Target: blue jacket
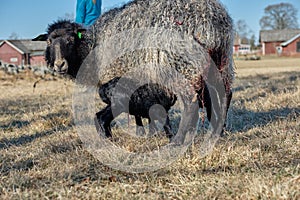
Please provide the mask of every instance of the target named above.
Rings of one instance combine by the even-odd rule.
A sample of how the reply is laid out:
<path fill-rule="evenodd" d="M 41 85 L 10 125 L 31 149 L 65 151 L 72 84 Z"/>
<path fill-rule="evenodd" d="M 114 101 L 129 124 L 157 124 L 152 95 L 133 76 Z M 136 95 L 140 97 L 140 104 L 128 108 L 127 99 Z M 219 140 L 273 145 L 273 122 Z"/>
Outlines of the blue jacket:
<path fill-rule="evenodd" d="M 76 11 L 76 15 L 75 22 L 81 24 L 85 26 L 89 26 L 91 25 L 97 20 L 101 13 L 101 10 L 102 0 L 77 0 Z M 95 4 L 93 3 L 96 2 Z"/>

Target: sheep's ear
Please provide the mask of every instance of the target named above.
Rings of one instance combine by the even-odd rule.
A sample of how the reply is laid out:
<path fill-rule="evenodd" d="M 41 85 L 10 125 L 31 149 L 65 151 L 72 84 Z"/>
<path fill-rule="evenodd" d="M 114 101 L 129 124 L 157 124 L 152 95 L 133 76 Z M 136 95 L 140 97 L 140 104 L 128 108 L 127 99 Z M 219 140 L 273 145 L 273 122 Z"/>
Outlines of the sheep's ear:
<path fill-rule="evenodd" d="M 48 38 L 48 34 L 42 34 L 38 36 L 35 38 L 31 40 L 33 41 L 46 41 Z"/>
<path fill-rule="evenodd" d="M 79 39 L 83 39 L 82 38 L 84 35 L 86 31 L 86 29 L 78 29 L 77 31 L 77 35 Z"/>

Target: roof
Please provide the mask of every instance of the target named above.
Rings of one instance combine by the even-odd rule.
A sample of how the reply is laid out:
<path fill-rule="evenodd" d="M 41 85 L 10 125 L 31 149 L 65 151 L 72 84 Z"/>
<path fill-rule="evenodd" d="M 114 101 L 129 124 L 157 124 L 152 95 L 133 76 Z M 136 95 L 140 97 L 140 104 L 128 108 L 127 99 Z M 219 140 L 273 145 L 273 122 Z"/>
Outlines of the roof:
<path fill-rule="evenodd" d="M 262 42 L 284 42 L 291 39 L 292 38 L 297 35 L 300 34 L 300 29 L 287 29 L 283 30 L 264 30 L 260 31 L 260 37 L 259 41 Z"/>
<path fill-rule="evenodd" d="M 287 46 L 288 45 L 295 40 L 300 37 L 300 33 L 298 34 L 289 40 L 285 42 L 281 43 L 281 46 Z"/>
<path fill-rule="evenodd" d="M 33 52 L 29 55 L 34 56 L 44 56 L 44 51 L 36 51 L 34 52 Z"/>
<path fill-rule="evenodd" d="M 46 45 L 47 45 L 45 41 L 40 41 L 22 40 L 5 40 L 1 42 L 0 45 L 5 42 L 14 48 L 18 51 L 23 54 L 26 53 L 30 53 L 34 52 L 43 51 L 46 49 Z"/>
<path fill-rule="evenodd" d="M 1 42 L 0 45 L 1 47 L 2 45 L 2 44 L 6 43 L 20 53 L 22 54 L 26 53 L 22 50 L 24 49 L 21 49 L 9 41 L 7 40 L 5 40 Z"/>

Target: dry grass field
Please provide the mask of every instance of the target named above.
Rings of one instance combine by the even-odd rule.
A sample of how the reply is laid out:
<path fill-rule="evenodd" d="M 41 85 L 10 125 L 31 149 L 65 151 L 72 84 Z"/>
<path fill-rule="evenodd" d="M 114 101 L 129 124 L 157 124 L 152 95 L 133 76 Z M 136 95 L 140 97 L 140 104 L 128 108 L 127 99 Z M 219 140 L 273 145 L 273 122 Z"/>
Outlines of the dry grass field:
<path fill-rule="evenodd" d="M 114 170 L 102 164 L 84 149 L 75 129 L 72 113 L 72 90 L 75 83 L 65 79 L 49 77 L 38 83 L 34 90 L 33 85 L 39 78 L 29 75 L 22 75 L 12 76 L 0 71 L 0 199 L 300 199 L 300 59 L 264 59 L 260 61 L 236 61 L 237 76 L 234 88 L 234 95 L 229 114 L 228 129 L 224 137 L 220 138 L 211 154 L 203 158 L 198 157 L 199 145 L 196 140 L 182 158 L 165 168 L 157 171 L 138 174 L 132 174 Z M 136 145 L 128 142 L 127 147 Z"/>

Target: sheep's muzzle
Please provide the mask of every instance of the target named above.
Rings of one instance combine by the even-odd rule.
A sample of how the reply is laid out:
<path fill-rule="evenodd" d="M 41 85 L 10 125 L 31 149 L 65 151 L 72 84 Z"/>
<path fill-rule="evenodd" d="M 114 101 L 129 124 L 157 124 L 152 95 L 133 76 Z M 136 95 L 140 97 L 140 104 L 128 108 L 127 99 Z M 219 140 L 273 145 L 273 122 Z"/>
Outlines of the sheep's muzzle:
<path fill-rule="evenodd" d="M 54 63 L 54 67 L 53 70 L 61 74 L 63 74 L 67 73 L 68 67 L 68 63 L 66 59 L 56 59 Z"/>

